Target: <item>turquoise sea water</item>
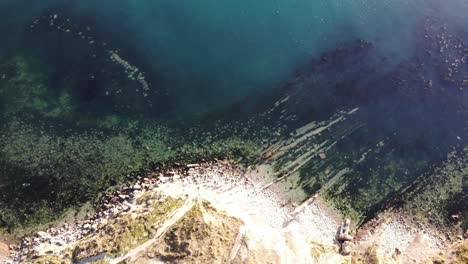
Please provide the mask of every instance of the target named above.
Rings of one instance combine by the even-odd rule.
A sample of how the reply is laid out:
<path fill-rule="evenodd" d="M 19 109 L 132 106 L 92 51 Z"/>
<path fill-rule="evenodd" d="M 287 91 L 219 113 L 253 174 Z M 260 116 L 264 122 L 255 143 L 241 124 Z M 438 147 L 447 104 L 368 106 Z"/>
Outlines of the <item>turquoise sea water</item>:
<path fill-rule="evenodd" d="M 145 55 L 153 69 L 159 69 L 167 88 L 185 96 L 177 96 L 177 102 L 195 106 L 195 111 L 217 106 L 254 92 L 265 91 L 288 78 L 293 69 L 311 57 L 350 39 L 360 38 L 376 42 L 378 47 L 395 59 L 403 58 L 415 48 L 411 42 L 418 19 L 439 11 L 437 6 L 430 7 L 417 1 L 377 1 L 373 0 L 347 1 L 274 0 L 268 1 L 216 1 L 212 0 L 198 1 L 174 1 L 141 1 L 137 2 L 101 1 L 99 6 L 93 3 L 85 3 L 75 4 L 87 12 L 97 12 L 104 22 L 118 29 L 133 46 Z"/>
<path fill-rule="evenodd" d="M 396 63 L 409 56 L 417 49 L 413 37 L 423 18 L 435 16 L 461 23 L 466 23 L 467 4 L 462 1 L 399 0 L 389 1 L 365 0 L 321 0 L 313 1 L 309 0 L 221 1 L 208 0 L 200 1 L 185 0 L 133 1 L 48 1 L 32 4 L 28 1 L 9 1 L 2 3 L 1 11 L 11 13 L 2 25 L 15 25 L 4 30 L 20 30 L 33 14 L 39 14 L 44 8 L 61 6 L 76 18 L 86 18 L 93 23 L 93 28 L 100 30 L 103 38 L 108 40 L 114 48 L 124 50 L 127 55 L 145 66 L 145 71 L 152 73 L 156 89 L 173 95 L 174 112 L 202 112 L 257 92 L 267 92 L 273 87 L 285 81 L 296 68 L 309 59 L 350 40 L 359 39 L 373 42 L 380 51 Z"/>

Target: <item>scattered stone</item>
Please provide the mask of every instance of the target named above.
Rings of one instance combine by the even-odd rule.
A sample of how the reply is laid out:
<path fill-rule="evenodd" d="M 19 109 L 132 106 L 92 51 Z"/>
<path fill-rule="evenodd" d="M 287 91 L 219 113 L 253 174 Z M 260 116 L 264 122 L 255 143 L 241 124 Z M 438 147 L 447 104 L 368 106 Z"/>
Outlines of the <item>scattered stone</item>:
<path fill-rule="evenodd" d="M 42 231 L 40 231 L 36 233 L 38 237 L 42 238 L 43 237 L 47 236 L 47 233 Z"/>
<path fill-rule="evenodd" d="M 461 215 L 459 214 L 452 214 L 451 217 L 452 220 L 455 221 L 459 221 L 461 219 Z"/>

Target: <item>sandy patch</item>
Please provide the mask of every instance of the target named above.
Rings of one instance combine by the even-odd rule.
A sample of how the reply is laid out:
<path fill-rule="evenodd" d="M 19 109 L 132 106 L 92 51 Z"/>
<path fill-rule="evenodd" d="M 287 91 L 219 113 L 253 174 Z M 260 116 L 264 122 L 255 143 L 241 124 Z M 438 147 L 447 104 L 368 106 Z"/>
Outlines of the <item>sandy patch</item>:
<path fill-rule="evenodd" d="M 10 254 L 9 253 L 8 245 L 0 241 L 0 263 L 4 263 L 2 262 L 5 261 L 6 257 Z"/>

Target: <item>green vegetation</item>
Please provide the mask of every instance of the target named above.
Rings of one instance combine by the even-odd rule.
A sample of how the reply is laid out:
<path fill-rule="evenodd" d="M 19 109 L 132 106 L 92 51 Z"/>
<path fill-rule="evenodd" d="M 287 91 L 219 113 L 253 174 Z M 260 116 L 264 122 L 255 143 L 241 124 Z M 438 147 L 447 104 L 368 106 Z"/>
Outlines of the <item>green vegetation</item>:
<path fill-rule="evenodd" d="M 71 261 L 67 259 L 65 259 L 55 256 L 41 256 L 37 258 L 32 260 L 26 261 L 26 264 L 71 264 Z"/>
<path fill-rule="evenodd" d="M 413 185 L 404 192 L 398 200 L 405 205 L 402 207 L 413 214 L 418 221 L 424 222 L 428 221 L 445 226 L 459 226 L 463 230 L 468 229 L 468 148 L 457 152 L 453 152 L 449 154 L 445 162 L 428 173 L 422 175 L 415 181 Z"/>
<path fill-rule="evenodd" d="M 241 221 L 239 219 L 227 216 L 211 207 L 208 202 L 198 200 L 191 210 L 186 213 L 186 215 L 173 225 L 169 229 L 162 239 L 147 249 L 145 253 L 135 262 L 140 263 L 148 263 L 153 258 L 161 260 L 166 263 L 225 263 L 230 261 L 230 254 L 241 225 Z"/>
<path fill-rule="evenodd" d="M 56 251 L 48 251 L 47 255 L 36 256 L 26 262 L 32 264 L 42 264 L 48 263 L 61 264 L 83 262 L 89 261 L 93 257 L 100 260 L 95 260 L 91 263 L 109 263 L 108 259 L 123 256 L 154 237 L 161 227 L 168 228 L 153 243 L 132 255 L 131 263 L 149 263 L 159 259 L 164 262 L 203 263 L 226 263 L 230 258 L 231 251 L 242 223 L 239 219 L 228 216 L 212 207 L 207 201 L 197 200 L 188 211 L 169 227 L 163 225 L 187 200 L 158 195 L 155 193 L 149 196 L 141 197 L 141 201 L 151 201 L 151 203 L 146 203 L 130 213 L 120 212 L 104 223 L 99 224 L 97 233 L 92 233 L 78 241 L 70 247 Z M 123 260 L 126 264 L 129 260 Z"/>
<path fill-rule="evenodd" d="M 157 203 L 150 208 L 148 212 L 139 214 L 135 218 L 131 213 L 122 217 L 116 218 L 101 228 L 98 233 L 82 240 L 77 244 L 73 251 L 73 258 L 75 262 L 79 261 L 83 259 L 105 253 L 115 257 L 126 253 L 133 248 L 149 240 L 156 232 L 164 220 L 183 204 L 183 200 L 167 198 L 161 203 Z"/>

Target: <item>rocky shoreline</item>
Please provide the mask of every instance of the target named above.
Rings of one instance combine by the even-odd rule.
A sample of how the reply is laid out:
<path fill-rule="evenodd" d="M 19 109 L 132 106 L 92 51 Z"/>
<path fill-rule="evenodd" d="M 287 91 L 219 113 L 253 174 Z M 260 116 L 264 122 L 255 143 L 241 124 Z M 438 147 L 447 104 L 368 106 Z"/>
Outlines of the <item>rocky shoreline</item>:
<path fill-rule="evenodd" d="M 147 177 L 138 177 L 137 182 L 123 186 L 118 190 L 104 196 L 98 206 L 94 215 L 88 215 L 87 219 L 73 223 L 64 223 L 61 227 L 57 228 L 53 227 L 46 230 L 37 232 L 30 236 L 25 237 L 18 245 L 9 245 L 10 252 L 9 258 L 3 263 L 22 263 L 22 260 L 29 257 L 35 258 L 41 249 L 40 246 L 46 243 L 56 247 L 58 249 L 68 244 L 76 242 L 86 236 L 91 235 L 96 232 L 100 225 L 105 225 L 110 218 L 122 212 L 129 212 L 132 208 L 131 201 L 138 195 L 153 188 L 158 184 L 169 182 L 192 175 L 198 171 L 210 168 L 215 162 L 211 163 L 181 165 L 169 170 L 160 172 L 155 172 Z M 237 168 L 231 167 L 226 161 L 226 168 L 221 169 L 221 173 L 228 169 L 239 172 Z"/>
<path fill-rule="evenodd" d="M 122 261 L 126 263 L 141 263 L 183 253 L 180 248 L 165 252 L 169 246 L 182 238 L 164 237 L 181 229 L 180 224 L 195 219 L 202 229 L 212 230 L 210 221 L 205 219 L 215 218 L 224 223 L 222 227 L 228 227 L 217 249 L 200 247 L 200 251 L 221 252 L 219 256 L 206 254 L 213 258 L 219 258 L 232 263 L 258 263 L 259 259 L 267 259 L 274 263 L 338 263 L 342 261 L 369 258 L 369 249 L 373 250 L 372 256 L 398 263 L 426 261 L 448 246 L 445 241 L 431 230 L 418 228 L 393 215 L 385 215 L 365 225 L 356 234 L 349 223 L 340 227 L 340 221 L 321 200 L 319 196 L 312 197 L 301 204 L 284 201 L 284 194 L 277 194 L 265 188 L 265 182 L 258 178 L 258 169 L 242 168 L 228 161 L 217 160 L 198 164 L 177 165 L 173 168 L 156 171 L 104 196 L 96 208 L 95 213 L 84 220 L 67 223 L 38 232 L 26 237 L 17 245 L 10 246 L 11 254 L 4 264 L 25 263 L 116 263 Z M 188 254 L 174 263 L 197 263 L 203 254 L 195 257 Z M 106 240 L 115 235 L 123 240 L 130 238 L 130 245 L 124 245 L 119 241 Z M 199 238 L 180 242 L 192 246 L 191 251 L 196 249 Z M 155 245 L 168 243 L 165 250 Z M 158 211 L 159 216 L 152 216 L 154 210 Z M 138 231 L 129 235 L 128 230 Z M 210 234 L 206 239 L 213 239 Z M 344 243 L 340 251 L 340 243 Z"/>
<path fill-rule="evenodd" d="M 24 238 L 18 245 L 11 246 L 12 252 L 9 259 L 4 262 L 8 264 L 17 263 L 36 263 L 35 260 L 39 260 L 45 255 L 55 255 L 60 252 L 64 252 L 70 246 L 87 237 L 91 237 L 95 235 L 114 218 L 137 212 L 141 206 L 136 201 L 146 194 L 162 186 L 172 186 L 176 181 L 191 187 L 204 188 L 224 193 L 241 186 L 245 196 L 255 196 L 258 191 L 258 196 L 262 197 L 258 202 L 265 206 L 273 208 L 272 215 L 279 214 L 275 219 L 268 219 L 268 225 L 281 227 L 284 223 L 288 213 L 294 208 L 289 209 L 271 193 L 267 192 L 260 194 L 263 184 L 252 183 L 245 168 L 241 168 L 227 161 L 215 161 L 200 164 L 181 165 L 169 170 L 154 173 L 144 178 L 140 178 L 135 182 L 125 186 L 103 197 L 97 208 L 95 214 L 90 216 L 85 220 L 72 223 L 64 223 L 61 227 L 44 230 Z M 328 233 L 330 237 L 326 238 L 329 246 L 333 245 L 335 239 L 333 235 L 336 224 L 335 222 Z M 73 262 L 72 256 L 66 254 L 62 256 Z M 253 208 L 254 211 L 261 211 L 263 208 Z M 321 223 L 317 223 L 317 227 L 324 224 L 325 220 Z M 181 196 L 188 190 L 184 190 L 180 192 Z M 175 190 L 167 190 L 167 192 L 178 192 Z M 150 199 L 145 205 L 152 204 Z M 211 201 L 216 208 L 216 201 Z M 297 217 L 302 221 L 299 216 L 303 217 L 304 213 Z"/>

